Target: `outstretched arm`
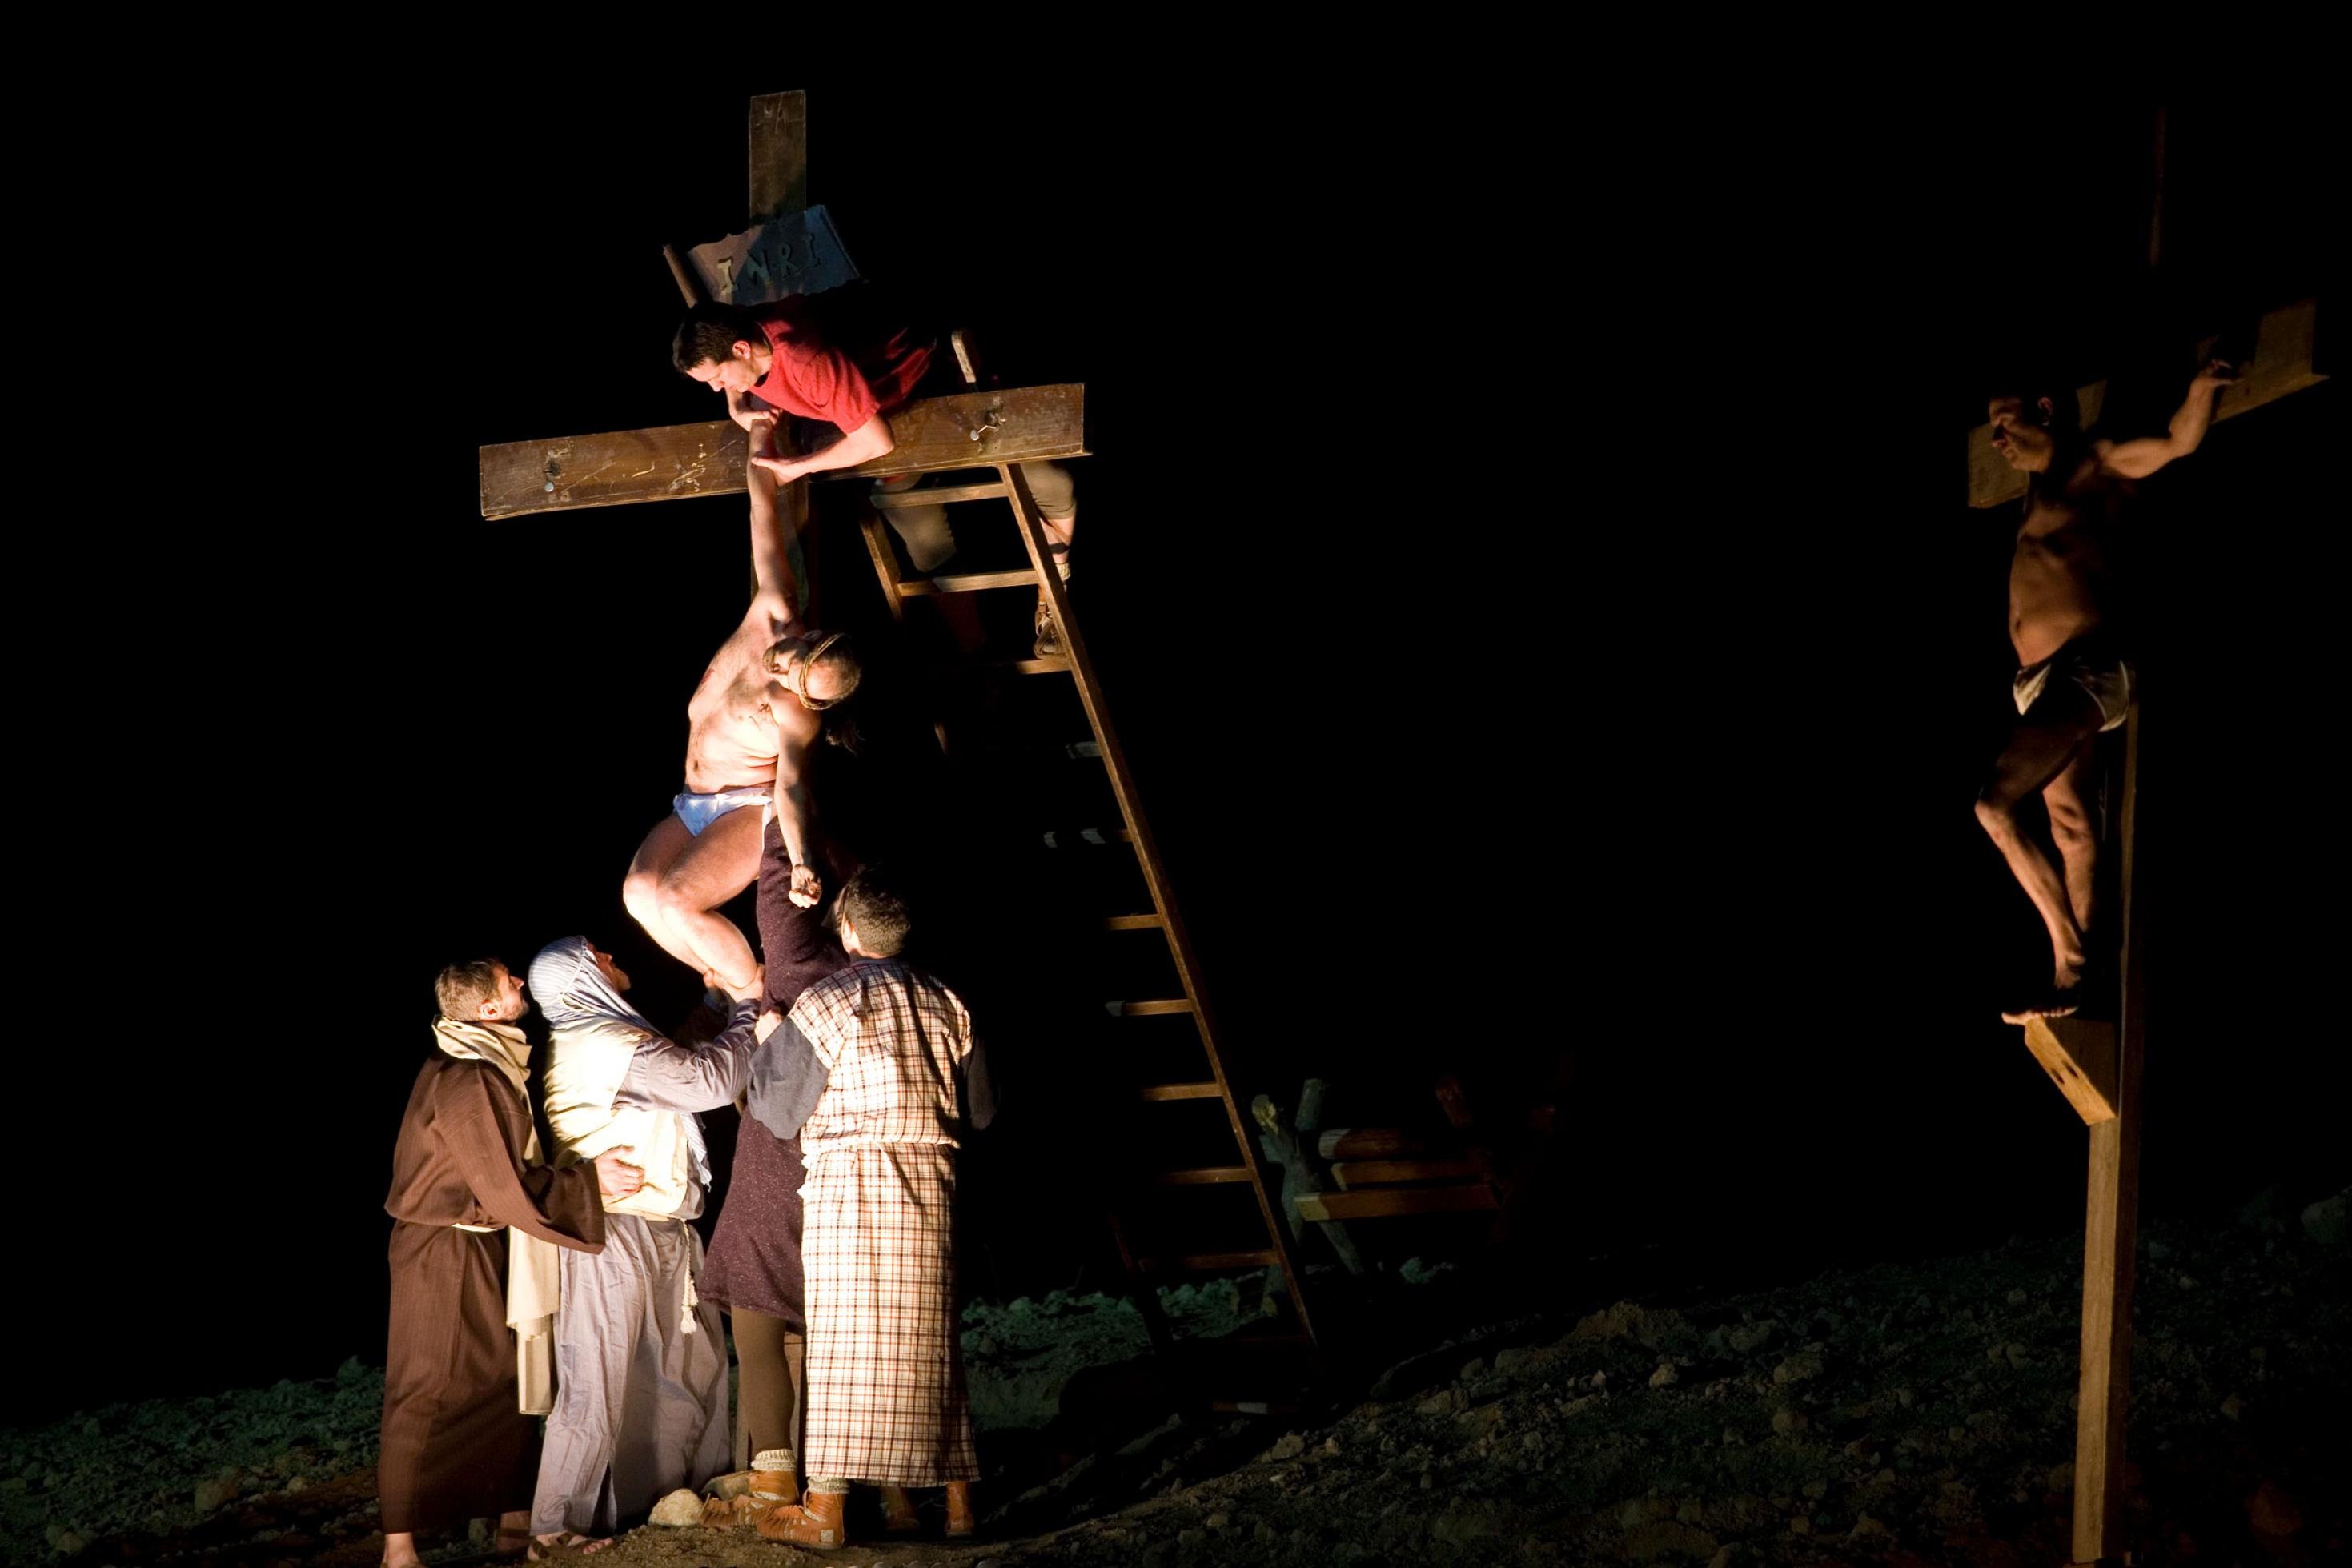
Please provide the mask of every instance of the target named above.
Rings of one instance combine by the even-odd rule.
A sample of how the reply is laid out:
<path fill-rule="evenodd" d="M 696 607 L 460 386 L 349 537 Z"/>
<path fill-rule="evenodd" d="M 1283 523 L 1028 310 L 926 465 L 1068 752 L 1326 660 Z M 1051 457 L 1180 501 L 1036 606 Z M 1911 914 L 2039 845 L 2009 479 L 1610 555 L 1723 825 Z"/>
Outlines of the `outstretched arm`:
<path fill-rule="evenodd" d="M 2205 436 L 2219 390 L 2237 379 L 2237 370 L 2225 362 L 2213 360 L 2191 382 L 2185 402 L 2170 419 L 2167 435 L 2098 444 L 2096 451 L 2105 470 L 2135 480 L 2150 476 L 2175 459 L 2194 453 Z"/>
<path fill-rule="evenodd" d="M 751 549 L 755 581 L 752 613 L 764 622 L 762 648 L 798 630 L 799 588 L 792 571 L 790 549 L 796 530 L 788 517 L 777 481 L 756 461 L 746 466 L 746 489 L 749 499 Z"/>
<path fill-rule="evenodd" d="M 804 777 L 810 737 L 781 725 L 777 735 L 778 753 L 772 808 L 782 842 L 791 863 L 789 894 L 792 904 L 803 908 L 814 907 L 823 897 L 822 881 L 809 862 L 812 852 L 813 805 Z"/>
<path fill-rule="evenodd" d="M 895 451 L 895 441 L 885 415 L 877 413 L 839 441 L 812 455 L 791 459 L 760 455 L 756 446 L 747 466 L 765 470 L 780 482 L 787 483 L 813 473 L 849 468 Z"/>

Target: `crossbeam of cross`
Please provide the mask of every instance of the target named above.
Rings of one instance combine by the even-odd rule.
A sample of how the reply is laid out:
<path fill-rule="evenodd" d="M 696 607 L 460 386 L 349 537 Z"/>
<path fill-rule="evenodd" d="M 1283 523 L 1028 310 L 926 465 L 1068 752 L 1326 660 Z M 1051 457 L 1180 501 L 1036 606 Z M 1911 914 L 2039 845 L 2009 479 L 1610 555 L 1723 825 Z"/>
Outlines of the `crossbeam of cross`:
<path fill-rule="evenodd" d="M 731 422 L 719 421 L 488 445 L 479 448 L 479 506 L 485 519 L 743 493 L 747 434 Z M 888 416 L 896 449 L 884 456 L 826 476 L 878 476 L 1085 455 L 1083 385 L 1072 383 L 1037 387 L 992 389 L 914 402 Z M 749 111 L 749 207 L 754 227 L 807 211 L 806 94 L 791 92 L 754 97 Z M 673 276 L 690 295 L 709 282 L 673 251 L 667 254 Z M 790 485 L 779 503 L 795 524 L 805 516 L 805 480 Z"/>

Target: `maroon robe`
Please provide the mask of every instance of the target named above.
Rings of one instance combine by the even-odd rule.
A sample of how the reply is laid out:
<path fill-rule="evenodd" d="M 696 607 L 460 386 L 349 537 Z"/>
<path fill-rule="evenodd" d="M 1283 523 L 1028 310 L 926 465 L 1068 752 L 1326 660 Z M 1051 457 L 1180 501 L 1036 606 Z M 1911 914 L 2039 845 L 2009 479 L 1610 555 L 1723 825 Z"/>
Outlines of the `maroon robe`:
<path fill-rule="evenodd" d="M 457 1225 L 510 1226 L 561 1246 L 596 1253 L 604 1246 L 604 1213 L 595 1168 L 588 1163 L 560 1170 L 523 1165 L 532 1118 L 523 1097 L 494 1065 L 436 1052 L 418 1073 L 399 1133 L 386 1210 L 396 1219 L 390 1240 L 391 1312 L 378 1477 L 382 1529 L 388 1533 L 438 1528 L 530 1507 L 539 1455 L 538 1419 L 519 1412 L 515 1337 L 506 1322 L 507 1234 L 457 1229 Z"/>

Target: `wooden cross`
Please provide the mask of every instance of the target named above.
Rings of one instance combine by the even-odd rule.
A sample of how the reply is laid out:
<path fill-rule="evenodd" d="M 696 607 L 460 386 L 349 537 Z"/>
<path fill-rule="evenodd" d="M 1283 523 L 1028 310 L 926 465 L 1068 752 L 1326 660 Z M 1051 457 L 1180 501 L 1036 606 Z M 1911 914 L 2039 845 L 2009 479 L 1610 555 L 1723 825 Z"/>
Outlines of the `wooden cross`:
<path fill-rule="evenodd" d="M 2135 1277 L 2145 1004 L 2145 928 L 2134 860 L 2141 707 L 2136 692 L 2128 708 L 2119 825 L 2122 986 L 2117 1020 L 2034 1019 L 2024 1027 L 2024 1043 L 2089 1130 L 2076 1457 L 2074 1474 L 2072 1553 L 2076 1565 L 2122 1561 L 2125 1451 Z M 2313 370 L 2318 302 L 2307 299 L 2271 312 L 2261 320 L 2253 361 L 2239 382 L 2222 390 L 2212 417 L 2228 419 L 2326 379 Z M 2027 481 L 1991 448 L 1990 423 L 1969 433 L 1969 505 L 1981 508 L 2017 499 Z M 2083 427 L 2095 423 L 2105 400 L 2105 382 L 2080 389 Z M 2198 350 L 2200 363 L 2211 353 L 2210 339 Z"/>
<path fill-rule="evenodd" d="M 479 449 L 479 505 L 485 519 L 743 493 L 747 434 L 730 421 L 717 422 L 484 446 Z M 896 448 L 884 456 L 826 476 L 884 476 L 1084 455 L 1082 385 L 982 390 L 906 404 L 887 416 Z M 752 98 L 749 116 L 749 208 L 754 225 L 807 212 L 806 94 L 796 91 Z M 797 481 L 779 494 L 781 514 L 796 531 L 806 517 L 806 484 Z M 673 276 L 690 302 L 708 284 L 675 250 L 665 250 Z"/>

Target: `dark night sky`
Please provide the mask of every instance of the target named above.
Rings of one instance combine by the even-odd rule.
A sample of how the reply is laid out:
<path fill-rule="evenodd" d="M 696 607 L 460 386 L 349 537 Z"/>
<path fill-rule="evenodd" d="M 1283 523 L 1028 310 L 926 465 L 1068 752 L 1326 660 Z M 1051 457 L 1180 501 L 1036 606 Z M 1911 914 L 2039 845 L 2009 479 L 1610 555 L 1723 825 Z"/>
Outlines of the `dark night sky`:
<path fill-rule="evenodd" d="M 2176 117 L 2165 288 L 2137 281 L 2140 118 L 2079 107 L 2039 136 L 1980 144 L 1966 119 L 1857 102 L 1566 105 L 1551 83 L 1306 85 L 1271 66 L 1160 90 L 1125 80 L 961 114 L 950 84 L 879 95 L 855 77 L 728 67 L 696 86 L 565 86 L 493 58 L 373 119 L 279 84 L 179 89 L 185 169 L 142 212 L 185 255 L 177 283 L 88 324 L 169 415 L 93 420 L 19 594 L 21 734 L 46 737 L 51 813 L 27 819 L 24 1122 L 60 1151 L 18 1167 L 40 1239 L 10 1322 L 58 1345 L 13 1404 L 24 1413 L 320 1371 L 382 1350 L 382 1187 L 438 962 L 586 930 L 619 942 L 660 1015 L 684 998 L 617 904 L 627 856 L 676 787 L 686 694 L 741 604 L 742 505 L 725 499 L 488 526 L 476 515 L 477 444 L 711 417 L 711 399 L 666 369 L 676 298 L 656 251 L 740 223 L 744 97 L 810 88 L 813 181 L 865 268 L 997 329 L 1022 378 L 1088 383 L 1080 609 L 1243 1067 L 1360 1080 L 1462 1059 L 1495 1081 L 1570 1046 L 1571 1255 L 1656 1243 L 1740 1260 L 1947 1249 L 2077 1223 L 2081 1137 L 1992 1006 L 2039 935 L 1967 810 L 2005 702 L 2004 517 L 1960 506 L 1956 448 L 1996 361 L 2031 343 L 2070 377 L 2148 350 L 2153 323 L 2281 303 L 2317 286 L 2317 122 L 2218 113 Z M 2158 1206 L 2342 1179 L 2318 1150 L 2344 1087 L 2324 1008 L 2340 842 L 2322 744 L 2342 559 L 2320 455 L 2342 445 L 2342 391 L 2330 385 L 2217 430 L 2193 472 L 2149 488 L 2150 724 L 2144 795 L 2157 964 L 2147 1182 Z M 60 172 L 78 233 L 124 215 Z M 1002 1222 L 1064 1221 L 1051 1193 L 1025 1191 Z M 59 620 L 67 582 L 129 614 Z"/>

